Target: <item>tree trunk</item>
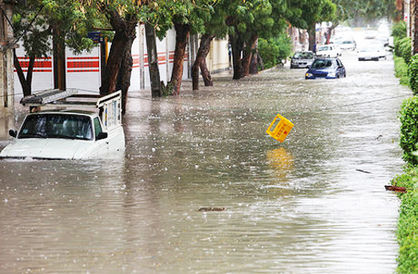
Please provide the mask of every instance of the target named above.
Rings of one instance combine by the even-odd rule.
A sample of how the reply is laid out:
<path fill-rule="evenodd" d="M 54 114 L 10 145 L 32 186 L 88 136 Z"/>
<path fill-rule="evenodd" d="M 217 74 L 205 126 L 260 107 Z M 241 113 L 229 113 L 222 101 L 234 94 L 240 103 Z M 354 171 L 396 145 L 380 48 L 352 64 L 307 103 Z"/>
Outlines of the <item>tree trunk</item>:
<path fill-rule="evenodd" d="M 244 77 L 249 75 L 250 73 L 250 65 L 253 54 L 254 51 L 256 47 L 256 43 L 258 38 L 258 35 L 257 34 L 253 34 L 247 44 L 244 51 L 244 56 L 242 60 L 242 68 L 241 77 Z"/>
<path fill-rule="evenodd" d="M 413 42 L 413 46 L 412 51 L 413 49 L 413 54 L 418 54 L 418 4 L 415 0 L 415 3 L 412 4 L 415 6 L 411 7 L 411 12 L 413 7 L 414 11 L 414 15 L 412 19 L 411 17 L 411 21 L 414 17 L 415 20 L 412 22 L 414 30 L 412 37 Z"/>
<path fill-rule="evenodd" d="M 309 27 L 308 29 L 309 39 L 309 50 L 315 52 L 316 52 L 316 36 L 315 23 L 314 25 Z"/>
<path fill-rule="evenodd" d="M 58 38 L 60 37 L 60 32 L 59 27 L 53 27 L 53 50 L 54 64 L 53 68 L 54 72 L 54 88 L 56 89 L 65 90 L 66 88 L 66 68 L 65 47 L 65 43 L 62 39 Z"/>
<path fill-rule="evenodd" d="M 260 54 L 257 52 L 257 63 L 260 67 L 261 70 L 264 70 L 264 63 L 262 58 Z"/>
<path fill-rule="evenodd" d="M 113 39 L 108 60 L 106 65 L 104 77 L 103 76 L 100 91 L 100 95 L 106 95 L 115 91 L 116 91 L 116 86 L 120 67 L 121 67 L 122 60 L 121 56 L 123 56 L 125 52 L 127 43 L 127 37 L 120 31 L 116 30 L 115 33 L 114 39 Z"/>
<path fill-rule="evenodd" d="M 207 69 L 206 57 L 205 55 L 205 57 L 200 64 L 200 68 L 202 77 L 204 81 L 204 85 L 207 86 L 213 86 L 213 80 L 212 80 L 210 72 L 208 68 Z"/>
<path fill-rule="evenodd" d="M 117 88 L 116 90 L 121 90 L 122 96 L 122 114 L 125 114 L 126 110 L 127 96 L 128 90 L 130 86 L 130 82 L 133 63 L 133 61 L 131 51 L 132 45 L 135 38 L 135 34 L 132 38 L 132 35 L 127 42 L 127 43 L 124 54 L 122 57 L 122 60 L 121 65 L 119 70 Z"/>
<path fill-rule="evenodd" d="M 116 91 L 119 79 L 124 79 L 123 80 L 123 85 L 121 80 L 120 85 L 121 88 L 128 88 L 130 84 L 130 75 L 132 68 L 132 61 L 131 52 L 132 42 L 136 36 L 136 27 L 138 22 L 136 16 L 127 14 L 123 19 L 117 11 L 105 9 L 111 25 L 115 32 L 115 33 L 107 63 L 104 76 L 101 83 L 100 92 L 101 95 L 105 95 Z M 121 71 L 122 61 L 124 62 L 125 66 L 123 71 Z M 126 90 L 124 96 L 126 97 L 127 89 Z M 126 101 L 121 104 L 125 105 Z"/>
<path fill-rule="evenodd" d="M 252 56 L 250 65 L 249 69 L 249 73 L 252 75 L 258 74 L 258 59 L 259 61 L 258 54 L 259 56 L 258 51 L 255 51 Z"/>
<path fill-rule="evenodd" d="M 203 35 L 202 35 L 200 44 L 196 57 L 196 59 L 192 67 L 192 76 L 193 90 L 198 90 L 199 88 L 199 67 L 202 71 L 202 76 L 205 82 L 205 86 L 211 86 L 213 85 L 211 77 L 206 65 L 206 60 L 205 60 L 210 48 L 210 44 L 215 35 L 205 34 Z"/>
<path fill-rule="evenodd" d="M 241 78 L 241 72 L 242 68 L 241 59 L 241 54 L 243 47 L 243 43 L 240 38 L 238 33 L 237 35 L 237 33 L 230 36 L 230 40 L 232 52 L 233 62 L 233 79 L 237 80 Z"/>
<path fill-rule="evenodd" d="M 334 23 L 328 28 L 327 35 L 326 44 L 329 44 L 330 42 L 333 30 L 338 26 L 338 23 Z"/>
<path fill-rule="evenodd" d="M 26 77 L 25 76 L 22 68 L 16 54 L 16 50 L 14 49 L 13 48 L 14 58 L 14 66 L 16 70 L 22 89 L 24 97 L 25 96 L 29 96 L 32 92 L 31 88 L 33 71 L 35 61 L 35 57 L 30 55 L 29 59 L 29 63 L 28 65 Z"/>
<path fill-rule="evenodd" d="M 190 25 L 186 24 L 179 24 L 174 24 L 176 32 L 176 42 L 173 68 L 172 72 L 171 81 L 174 87 L 173 95 L 180 95 L 180 90 L 183 73 L 183 68 L 184 58 L 187 42 L 189 36 L 190 30 Z"/>
<path fill-rule="evenodd" d="M 151 86 L 151 91 L 152 97 L 160 97 L 162 96 L 160 80 L 160 75 L 158 65 L 158 54 L 156 46 L 156 39 L 155 30 L 153 26 L 146 22 L 145 26 L 146 40 L 148 60 L 149 73 Z"/>

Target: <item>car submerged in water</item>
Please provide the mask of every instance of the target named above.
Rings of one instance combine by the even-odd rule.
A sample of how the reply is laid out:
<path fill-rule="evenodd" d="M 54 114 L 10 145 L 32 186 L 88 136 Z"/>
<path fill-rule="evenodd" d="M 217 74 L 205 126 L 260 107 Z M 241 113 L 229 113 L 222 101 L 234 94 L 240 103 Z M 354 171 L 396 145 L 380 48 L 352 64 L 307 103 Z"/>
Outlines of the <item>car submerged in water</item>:
<path fill-rule="evenodd" d="M 378 61 L 381 59 L 387 60 L 386 59 L 386 53 L 385 49 L 381 46 L 367 46 L 369 47 L 364 47 L 358 50 L 358 61 Z"/>
<path fill-rule="evenodd" d="M 23 159 L 28 158 L 46 160 L 73 159 L 83 159 L 107 157 L 122 153 L 125 149 L 125 140 L 123 128 L 121 124 L 121 95 L 120 91 L 103 97 L 91 95 L 87 96 L 81 96 L 62 94 L 67 91 L 49 90 L 42 93 L 23 98 L 21 103 L 39 110 L 26 116 L 19 130 L 10 130 L 8 134 L 15 139 L 1 151 L 0 158 L 6 158 Z M 88 99 L 81 102 L 72 99 L 80 100 L 80 98 Z M 55 98 L 65 96 L 65 98 Z M 38 108 L 47 108 L 43 110 Z M 52 97 L 51 101 L 47 100 Z"/>
<path fill-rule="evenodd" d="M 292 56 L 291 61 L 290 67 L 291 69 L 296 68 L 306 68 L 310 66 L 313 62 L 315 58 L 315 56 L 313 52 L 311 51 L 298 51 Z"/>
<path fill-rule="evenodd" d="M 346 77 L 346 71 L 344 66 L 339 58 L 317 58 L 312 64 L 308 70 L 305 74 L 305 79 L 318 79 L 316 78 L 334 79 L 344 77 Z"/>

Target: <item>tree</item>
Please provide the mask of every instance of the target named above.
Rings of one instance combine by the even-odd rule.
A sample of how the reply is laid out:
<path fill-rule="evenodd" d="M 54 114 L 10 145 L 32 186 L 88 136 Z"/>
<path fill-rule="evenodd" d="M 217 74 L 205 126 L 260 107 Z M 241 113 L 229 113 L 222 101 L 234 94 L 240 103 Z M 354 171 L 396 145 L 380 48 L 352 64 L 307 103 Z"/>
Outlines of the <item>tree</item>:
<path fill-rule="evenodd" d="M 81 6 L 79 1 L 71 0 L 43 0 L 41 1 L 31 0 L 19 1 L 17 3 L 12 21 L 16 39 L 16 43 L 20 40 L 25 50 L 28 60 L 26 77 L 15 51 L 14 58 L 14 64 L 23 90 L 24 96 L 30 95 L 32 91 L 31 84 L 32 84 L 33 70 L 35 63 L 35 59 L 43 56 L 45 57 L 51 53 L 51 40 L 63 47 L 67 45 L 75 51 L 79 52 L 85 49 L 89 49 L 93 46 L 93 42 L 87 38 L 87 33 L 88 27 L 91 22 L 89 18 L 81 10 Z M 65 88 L 65 82 L 64 86 L 55 81 L 55 85 L 60 88 Z M 66 71 L 61 71 L 60 76 L 63 80 L 62 75 Z"/>
<path fill-rule="evenodd" d="M 209 71 L 206 62 L 206 58 L 208 54 L 210 49 L 210 45 L 212 41 L 215 37 L 222 38 L 226 36 L 227 32 L 227 28 L 225 20 L 226 16 L 227 18 L 226 12 L 220 0 L 213 7 L 213 13 L 207 13 L 208 17 L 205 21 L 204 26 L 204 30 L 200 38 L 200 43 L 199 48 L 197 52 L 195 61 L 192 67 L 192 78 L 193 90 L 199 90 L 199 68 L 204 82 L 205 86 L 212 86 L 213 82 Z"/>
<path fill-rule="evenodd" d="M 255 46 L 258 38 L 262 38 L 267 39 L 279 36 L 284 30 L 288 22 L 293 22 L 297 25 L 307 24 L 301 18 L 302 13 L 301 9 L 306 0 L 293 1 L 279 0 L 258 0 L 242 1 L 236 0 L 227 4 L 228 16 L 225 23 L 230 27 L 229 32 L 233 58 L 233 69 L 234 67 L 233 79 L 239 79 L 245 76 L 249 75 L 249 70 L 252 57 L 256 51 Z"/>
<path fill-rule="evenodd" d="M 141 12 L 142 6 L 147 2 L 138 0 L 133 1 L 129 0 L 116 0 L 112 1 L 102 0 L 92 0 L 85 3 L 87 7 L 97 7 L 99 13 L 105 16 L 105 17 L 115 33 L 113 38 L 111 47 L 100 89 L 100 94 L 105 95 L 120 89 L 122 92 L 122 113 L 125 113 L 126 109 L 127 94 L 129 88 L 133 62 L 131 50 L 133 42 L 136 37 L 136 28 L 141 17 Z"/>
<path fill-rule="evenodd" d="M 167 1 L 171 4 L 168 5 L 174 13 L 172 19 L 176 33 L 176 43 L 174 57 L 173 69 L 171 78 L 171 82 L 174 88 L 173 94 L 177 95 L 180 94 L 180 90 L 183 72 L 183 66 L 186 46 L 190 33 L 198 33 L 203 31 L 204 19 L 207 19 L 213 11 L 212 1 L 208 0 L 193 1 L 189 0 L 184 0 L 180 3 L 175 1 Z"/>
<path fill-rule="evenodd" d="M 176 95 L 180 94 L 183 71 L 183 66 L 187 43 L 190 33 L 197 33 L 202 32 L 204 20 L 212 10 L 211 4 L 216 0 L 184 0 L 172 1 L 156 0 L 143 7 L 143 14 L 146 22 L 153 26 L 156 31 L 158 38 L 162 39 L 170 28 L 174 27 L 176 34 L 176 41 L 172 73 L 170 82 L 165 86 L 160 87 L 170 94 Z"/>
<path fill-rule="evenodd" d="M 317 23 L 324 22 L 332 21 L 335 16 L 336 8 L 335 4 L 330 1 L 332 0 L 307 0 L 302 6 L 302 17 L 306 22 L 307 28 L 309 35 L 309 50 L 313 50 L 316 43 L 316 31 L 315 26 Z"/>

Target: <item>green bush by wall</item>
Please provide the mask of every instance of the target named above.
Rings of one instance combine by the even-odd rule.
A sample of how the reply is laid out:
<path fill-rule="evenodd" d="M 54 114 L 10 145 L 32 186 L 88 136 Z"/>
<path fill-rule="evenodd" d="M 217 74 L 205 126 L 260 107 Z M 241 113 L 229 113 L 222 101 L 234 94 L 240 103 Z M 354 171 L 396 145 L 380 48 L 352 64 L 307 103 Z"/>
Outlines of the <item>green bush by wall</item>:
<path fill-rule="evenodd" d="M 274 66 L 278 64 L 281 60 L 286 58 L 290 56 L 292 47 L 291 40 L 287 36 L 287 34 L 280 34 L 279 37 L 274 38 L 266 39 L 259 38 L 258 45 L 258 49 L 260 54 L 262 58 L 266 69 Z"/>
<path fill-rule="evenodd" d="M 412 56 L 408 69 L 409 83 L 414 95 L 417 95 L 418 93 L 418 55 L 413 55 L 415 56 Z"/>
<path fill-rule="evenodd" d="M 401 129 L 400 145 L 403 150 L 403 159 L 408 163 L 413 165 L 417 165 L 418 163 L 417 157 L 412 154 L 414 152 L 418 150 L 418 96 L 414 96 L 404 100 L 404 101 L 401 107 L 400 115 Z"/>
<path fill-rule="evenodd" d="M 396 177 L 392 180 L 392 184 L 400 187 L 404 187 L 407 189 L 407 193 L 399 194 L 401 200 L 400 213 L 398 224 L 397 236 L 400 248 L 399 250 L 398 265 L 397 273 L 417 273 L 418 269 L 418 242 L 416 233 L 418 218 L 418 193 L 417 189 L 418 183 L 418 167 L 406 168 L 404 174 Z"/>
<path fill-rule="evenodd" d="M 405 37 L 400 39 L 398 38 L 394 39 L 394 52 L 396 56 L 403 57 L 406 63 L 409 64 L 411 59 L 411 38 L 409 37 Z"/>
<path fill-rule="evenodd" d="M 392 37 L 400 39 L 406 37 L 406 23 L 403 21 L 401 21 L 393 25 L 392 30 Z"/>

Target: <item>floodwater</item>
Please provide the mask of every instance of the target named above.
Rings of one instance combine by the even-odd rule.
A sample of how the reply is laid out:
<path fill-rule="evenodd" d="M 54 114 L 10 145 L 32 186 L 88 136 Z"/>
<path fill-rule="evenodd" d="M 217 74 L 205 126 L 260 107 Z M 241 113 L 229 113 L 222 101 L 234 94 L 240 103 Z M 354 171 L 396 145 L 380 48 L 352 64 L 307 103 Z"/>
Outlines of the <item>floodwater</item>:
<path fill-rule="evenodd" d="M 191 92 L 191 82 L 185 82 L 182 96 L 152 99 L 147 92 L 131 92 L 127 114 L 124 121 L 127 145 L 125 158 L 110 160 L 72 161 L 0 161 L 0 273 L 262 273 L 394 273 L 398 248 L 395 235 L 399 204 L 396 194 L 385 191 L 384 186 L 395 175 L 400 173 L 403 164 L 399 147 L 399 124 L 397 116 L 402 100 L 412 95 L 393 75 L 393 63 L 391 58 L 377 62 L 358 62 L 352 53 L 344 53 L 342 59 L 347 69 L 347 79 L 304 81 L 304 70 L 275 69 L 240 81 L 231 81 L 231 75 L 216 76 L 214 87 Z M 278 143 L 264 132 L 277 113 L 291 120 L 295 125 L 284 143 Z M 17 119 L 10 122 L 3 118 L 1 128 L 19 124 Z M 2 136 L 1 147 L 7 144 L 7 137 Z M 198 210 L 202 208 L 215 208 L 219 211 Z"/>

